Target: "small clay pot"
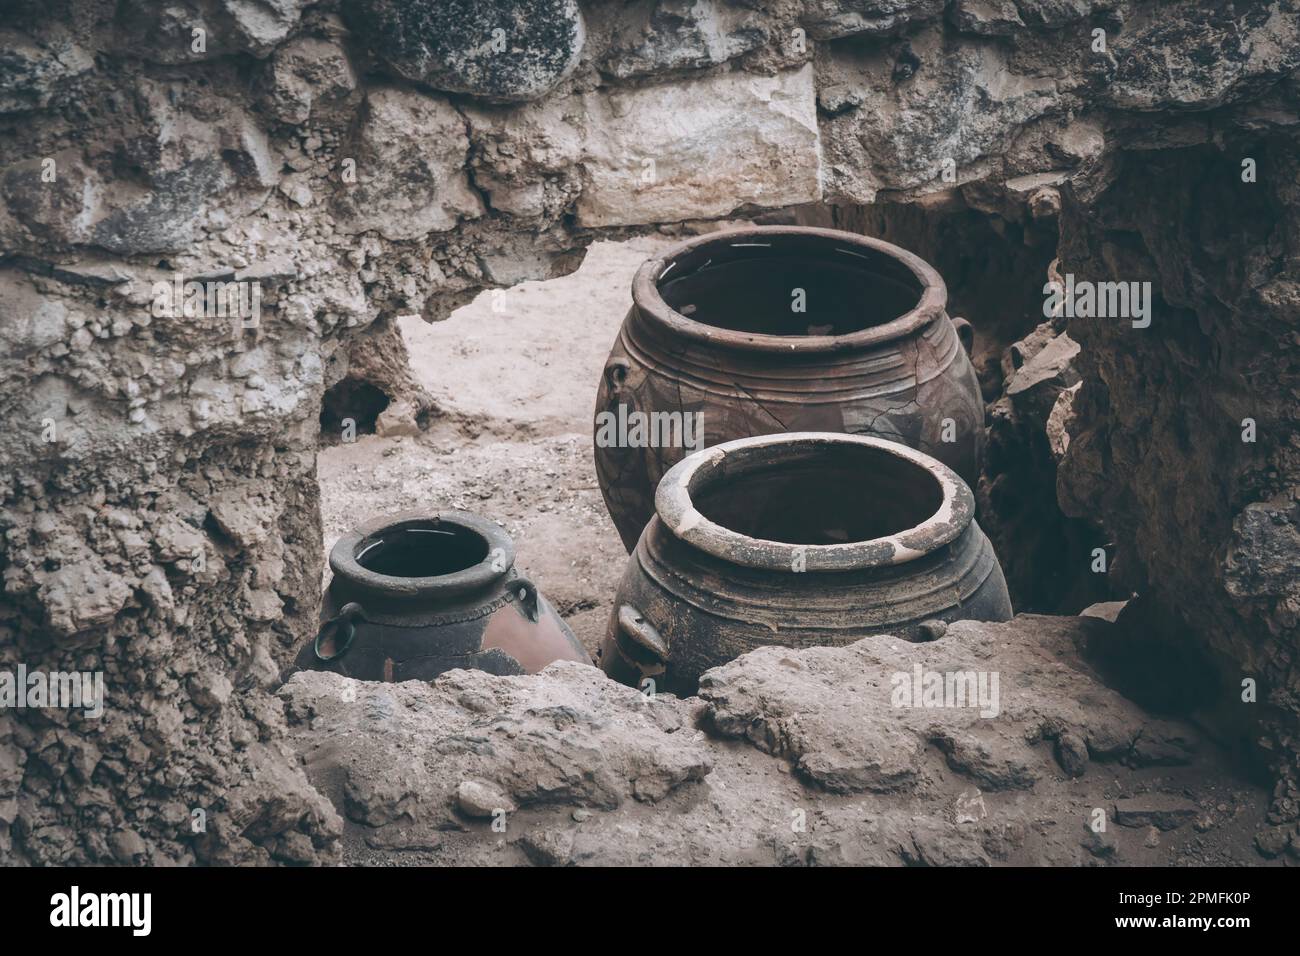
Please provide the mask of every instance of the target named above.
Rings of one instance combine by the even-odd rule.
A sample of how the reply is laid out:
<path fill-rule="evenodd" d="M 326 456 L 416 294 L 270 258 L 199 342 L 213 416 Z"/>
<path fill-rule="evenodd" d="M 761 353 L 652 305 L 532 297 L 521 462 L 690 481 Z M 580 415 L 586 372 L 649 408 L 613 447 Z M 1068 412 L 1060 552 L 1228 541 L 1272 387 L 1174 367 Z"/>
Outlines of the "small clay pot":
<path fill-rule="evenodd" d="M 640 537 L 620 583 L 602 647 L 600 665 L 612 678 L 636 686 L 653 679 L 656 689 L 686 695 L 695 693 L 701 673 L 762 645 L 846 645 L 870 635 L 887 634 L 912 642 L 939 638 L 947 622 L 963 619 L 1004 621 L 1013 613 L 1003 574 L 990 543 L 973 518 L 974 502 L 970 489 L 953 470 L 920 451 L 877 438 L 828 433 L 793 433 L 733 440 L 691 455 L 669 471 L 656 492 L 656 514 Z"/>
<path fill-rule="evenodd" d="M 887 242 L 839 231 L 781 226 L 725 231 L 686 241 L 640 267 L 632 284 L 633 303 L 607 361 L 596 404 L 595 458 L 599 484 L 614 522 L 629 552 L 653 512 L 654 489 L 665 472 L 691 451 L 735 438 L 781 432 L 828 431 L 876 435 L 926 451 L 957 471 L 969 484 L 977 481 L 984 447 L 984 410 L 977 377 L 968 355 L 974 334 L 968 321 L 946 315 L 947 288 L 936 270 L 920 258 Z M 608 422 L 691 413 L 690 425 L 647 429 L 648 438 L 610 442 Z"/>
<path fill-rule="evenodd" d="M 477 669 L 500 675 L 533 674 L 557 659 L 592 663 L 583 647 L 533 583 L 515 572 L 513 542 L 498 525 L 465 511 L 446 511 L 438 513 L 411 512 L 372 521 L 342 536 L 331 551 L 329 561 L 333 576 L 322 605 L 320 632 L 298 654 L 293 668 L 331 671 L 359 679 L 381 681 L 430 680 L 453 668 Z"/>

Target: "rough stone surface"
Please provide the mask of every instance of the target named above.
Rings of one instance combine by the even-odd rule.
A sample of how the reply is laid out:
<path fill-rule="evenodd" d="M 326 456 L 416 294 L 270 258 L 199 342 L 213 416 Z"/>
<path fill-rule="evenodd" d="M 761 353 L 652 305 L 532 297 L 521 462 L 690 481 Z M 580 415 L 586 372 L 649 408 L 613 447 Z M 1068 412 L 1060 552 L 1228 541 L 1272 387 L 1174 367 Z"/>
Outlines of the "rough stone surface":
<path fill-rule="evenodd" d="M 599 67 L 602 72 L 620 80 L 663 73 L 712 67 L 765 47 L 771 38 L 773 27 L 760 11 L 718 0 L 642 0 L 627 6 L 606 5 L 596 9 L 597 29 L 607 26 L 610 33 Z"/>
<path fill-rule="evenodd" d="M 337 40 L 302 37 L 285 44 L 276 51 L 270 62 L 266 98 L 268 112 L 283 123 L 304 124 L 311 117 L 313 109 L 320 111 L 346 106 L 357 86 L 357 78 L 344 48 Z"/>
<path fill-rule="evenodd" d="M 57 28 L 42 36 L 33 38 L 12 30 L 0 30 L 0 112 L 14 113 L 46 107 L 68 86 L 71 80 L 93 69 L 93 60 L 90 55 L 67 36 L 66 32 Z"/>
<path fill-rule="evenodd" d="M 299 0 L 197 0 L 176 4 L 160 4 L 145 0 L 129 0 L 121 5 L 115 25 L 119 42 L 117 51 L 163 64 L 176 64 L 207 60 L 239 53 L 265 58 L 298 26 L 304 4 Z"/>
<path fill-rule="evenodd" d="M 533 100 L 550 91 L 576 67 L 586 34 L 582 13 L 575 0 L 360 0 L 342 5 L 347 19 L 358 35 L 398 75 L 440 90 L 472 94 L 498 100 Z"/>
<path fill-rule="evenodd" d="M 360 127 L 355 138 L 343 146 L 348 158 L 355 161 L 356 185 L 338 192 L 338 229 L 351 234 L 375 231 L 390 240 L 412 239 L 453 228 L 461 219 L 481 216 L 482 206 L 478 195 L 471 189 L 464 168 L 468 145 L 463 118 L 447 100 L 396 89 L 372 89 L 366 96 Z"/>
<path fill-rule="evenodd" d="M 993 177 L 1006 178 L 1056 168 L 1071 168 L 1094 158 L 1099 143 L 1082 119 L 1076 124 L 1042 122 L 1067 115 L 1070 92 L 1083 84 L 1089 72 L 1082 55 L 1066 47 L 1057 62 L 1026 64 L 1019 51 L 993 40 L 954 41 L 938 22 L 893 45 L 833 44 L 817 65 L 819 106 L 830 115 L 823 123 L 828 192 L 847 201 L 872 203 L 880 192 L 906 196 L 938 191 L 966 182 Z"/>
<path fill-rule="evenodd" d="M 1116 822 L 1128 827 L 1154 826 L 1160 830 L 1172 830 L 1192 820 L 1200 813 L 1196 803 L 1185 798 L 1161 794 L 1150 794 L 1116 801 L 1114 808 Z"/>
<path fill-rule="evenodd" d="M 1300 157 L 1293 125 L 1241 129 L 1225 118 L 1219 144 L 1157 149 L 1071 197 L 1064 214 L 1062 266 L 1077 274 L 1111 274 L 1152 283 L 1155 299 L 1150 328 L 1140 330 L 1124 319 L 1073 319 L 1068 330 L 1082 348 L 1076 363 L 1082 378 L 1060 477 L 1060 500 L 1067 513 L 1102 520 L 1118 544 L 1111 573 L 1147 605 L 1142 640 L 1170 645 L 1192 634 L 1219 676 L 1202 702 L 1224 728 L 1275 720 L 1279 728 L 1262 741 L 1280 774 L 1277 807 L 1279 822 L 1300 819 L 1300 751 L 1296 750 L 1300 592 L 1295 532 L 1300 492 L 1299 420 L 1300 287 L 1297 283 L 1296 186 Z M 1175 221 L 1159 229 L 1155 221 L 1194 201 L 1199 208 L 1197 226 Z M 1258 156 L 1272 171 L 1254 183 L 1242 182 L 1242 157 Z M 1249 678 L 1258 685 L 1257 703 L 1245 702 L 1242 681 Z"/>
<path fill-rule="evenodd" d="M 523 217 L 547 217 L 576 197 L 577 222 L 586 227 L 631 225 L 723 216 L 746 204 L 777 208 L 820 198 L 820 159 L 812 68 L 806 67 L 771 77 L 728 74 L 625 91 L 552 99 L 523 108 L 466 108 L 475 145 L 492 144 L 482 151 L 484 171 L 475 174 L 493 206 Z"/>
<path fill-rule="evenodd" d="M 458 808 L 468 816 L 475 818 L 490 818 L 496 814 L 514 812 L 515 806 L 495 788 L 478 782 L 466 780 L 461 782 L 456 791 L 456 803 Z"/>
<path fill-rule="evenodd" d="M 1137 863 L 1207 858 L 1247 862 L 1240 832 L 1263 816 L 1265 793 L 1230 781 L 1212 744 L 1182 748 L 1179 766 L 1153 766 L 1137 742 L 1193 739 L 1190 728 L 1154 718 L 1100 683 L 1085 659 L 1090 643 L 1108 640 L 1114 626 L 1098 620 L 1022 616 L 1005 625 L 957 623 L 938 641 L 921 645 L 875 637 L 845 648 L 761 649 L 706 674 L 701 698 L 647 697 L 582 664 L 559 663 L 530 678 L 454 670 L 432 683 L 366 684 L 324 673 L 299 672 L 279 691 L 291 720 L 291 739 L 314 783 L 347 811 L 344 859 L 351 862 L 572 865 L 807 864 L 949 865 Z M 911 681 L 916 666 L 926 672 L 985 671 L 999 674 L 999 713 L 982 719 L 974 707 L 896 707 L 895 673 Z M 1211 822 L 1209 843 L 1173 829 L 1156 849 L 1122 825 L 1097 835 L 1090 827 L 1096 813 L 1149 814 L 1160 825 L 1183 820 L 1192 793 Z M 1057 761 L 1062 746 L 1075 752 L 1080 765 L 1064 771 Z"/>

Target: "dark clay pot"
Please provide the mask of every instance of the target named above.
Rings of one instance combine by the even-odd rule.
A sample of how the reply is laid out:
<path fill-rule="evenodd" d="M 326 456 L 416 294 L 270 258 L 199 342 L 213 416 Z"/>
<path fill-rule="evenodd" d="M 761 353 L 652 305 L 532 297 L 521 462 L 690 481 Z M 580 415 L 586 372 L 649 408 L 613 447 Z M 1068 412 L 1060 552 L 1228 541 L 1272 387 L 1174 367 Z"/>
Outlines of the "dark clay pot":
<path fill-rule="evenodd" d="M 369 522 L 338 539 L 328 559 L 334 575 L 323 601 L 321 632 L 298 653 L 294 669 L 328 670 L 358 679 L 382 681 L 429 680 L 450 669 L 467 667 L 501 675 L 533 674 L 557 659 L 592 663 L 584 649 L 534 584 L 514 571 L 514 546 L 501 527 L 468 512 L 448 511 L 433 514 L 410 512 Z"/>
<path fill-rule="evenodd" d="M 607 361 L 596 404 L 596 469 L 606 505 L 629 551 L 653 512 L 654 490 L 663 474 L 692 450 L 741 437 L 793 431 L 828 431 L 876 435 L 929 452 L 973 484 L 978 476 L 984 444 L 984 410 L 977 378 L 968 355 L 972 335 L 969 323 L 946 315 L 947 288 L 936 270 L 916 256 L 884 241 L 832 230 L 790 227 L 759 227 L 713 234 L 685 242 L 641 266 L 633 281 L 633 303 Z M 620 406 L 645 413 L 699 412 L 703 439 L 692 447 L 601 447 L 601 412 L 617 413 Z M 806 311 L 793 311 L 799 289 Z"/>
<path fill-rule="evenodd" d="M 972 491 L 953 470 L 921 452 L 882 439 L 827 433 L 794 433 L 734 440 L 691 455 L 668 472 L 656 492 L 656 514 L 641 535 L 620 584 L 601 651 L 601 666 L 612 678 L 636 686 L 649 677 L 657 689 L 686 696 L 695 693 L 701 673 L 760 646 L 848 645 L 868 635 L 889 634 L 911 642 L 936 638 L 946 622 L 964 619 L 1007 621 L 1013 614 L 1003 573 L 988 540 L 975 521 Z"/>

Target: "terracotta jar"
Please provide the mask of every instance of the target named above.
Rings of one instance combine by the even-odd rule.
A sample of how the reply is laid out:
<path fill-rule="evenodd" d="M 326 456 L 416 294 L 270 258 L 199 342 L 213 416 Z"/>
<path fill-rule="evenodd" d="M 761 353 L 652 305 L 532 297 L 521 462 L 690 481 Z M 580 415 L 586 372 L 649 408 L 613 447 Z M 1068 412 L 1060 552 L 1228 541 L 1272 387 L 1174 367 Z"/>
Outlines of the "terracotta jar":
<path fill-rule="evenodd" d="M 513 542 L 499 525 L 460 510 L 436 513 L 412 512 L 374 520 L 339 538 L 328 559 L 333 576 L 323 602 L 321 631 L 297 655 L 294 668 L 328 670 L 359 679 L 382 681 L 429 680 L 452 668 L 477 669 L 503 675 L 534 673 L 557 659 L 592 663 L 583 647 L 533 583 L 515 572 Z"/>
<path fill-rule="evenodd" d="M 690 455 L 667 473 L 656 493 L 656 514 L 640 537 L 620 584 L 602 647 L 600 665 L 612 678 L 635 685 L 652 678 L 657 690 L 692 695 L 703 672 L 762 645 L 847 645 L 868 635 L 888 634 L 911 642 L 938 638 L 947 622 L 962 619 L 1005 621 L 1013 614 L 1002 571 L 990 543 L 973 518 L 974 504 L 970 489 L 953 470 L 919 451 L 877 438 L 828 433 L 796 433 L 738 439 Z"/>
<path fill-rule="evenodd" d="M 691 450 L 740 437 L 792 431 L 828 431 L 877 435 L 929 452 L 973 484 L 978 476 L 984 441 L 982 397 L 969 356 L 972 332 L 968 322 L 946 315 L 946 286 L 937 272 L 919 257 L 881 240 L 830 230 L 781 226 L 728 231 L 686 241 L 644 264 L 633 279 L 632 303 L 605 367 L 596 405 L 596 469 L 606 505 L 629 551 L 653 512 L 653 492 L 662 475 Z M 608 423 L 636 418 L 636 413 L 663 421 L 640 436 L 610 431 Z M 690 412 L 680 428 L 664 416 Z"/>

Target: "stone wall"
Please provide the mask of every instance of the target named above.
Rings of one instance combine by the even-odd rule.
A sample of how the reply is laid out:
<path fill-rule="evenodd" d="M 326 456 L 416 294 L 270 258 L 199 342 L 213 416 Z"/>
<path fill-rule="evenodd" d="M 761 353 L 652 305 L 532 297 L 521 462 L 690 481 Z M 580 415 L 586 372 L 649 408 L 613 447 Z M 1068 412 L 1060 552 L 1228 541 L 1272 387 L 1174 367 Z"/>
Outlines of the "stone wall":
<path fill-rule="evenodd" d="M 347 374 L 350 347 L 374 322 L 413 312 L 436 320 L 483 289 L 571 271 L 592 237 L 805 203 L 964 202 L 991 211 L 1064 200 L 1064 263 L 1083 275 L 1156 281 L 1163 311 L 1141 339 L 1121 326 L 1084 323 L 1077 431 L 1063 482 L 1068 507 L 1094 508 L 1120 543 L 1118 564 L 1163 609 L 1188 611 L 1185 639 L 1232 654 L 1281 713 L 1296 712 L 1296 435 L 1295 160 L 1300 52 L 1295 4 L 1041 0 L 780 0 L 774 2 L 372 0 L 306 5 L 296 0 L 8 0 L 0 29 L 0 401 L 6 433 L 0 456 L 0 669 L 104 670 L 107 702 L 102 719 L 52 709 L 0 711 L 0 854 L 20 862 L 322 861 L 335 858 L 341 822 L 284 749 L 282 704 L 272 695 L 279 666 L 313 626 L 321 546 L 313 462 L 324 392 Z M 159 292 L 178 279 L 221 282 L 261 299 L 242 319 L 223 314 L 214 290 L 185 309 Z M 1261 438 L 1243 450 L 1229 441 L 1252 412 Z M 1239 183 L 1244 149 L 1258 161 L 1258 182 Z M 1295 812 L 1295 795 L 1282 790 L 1279 813 Z"/>

